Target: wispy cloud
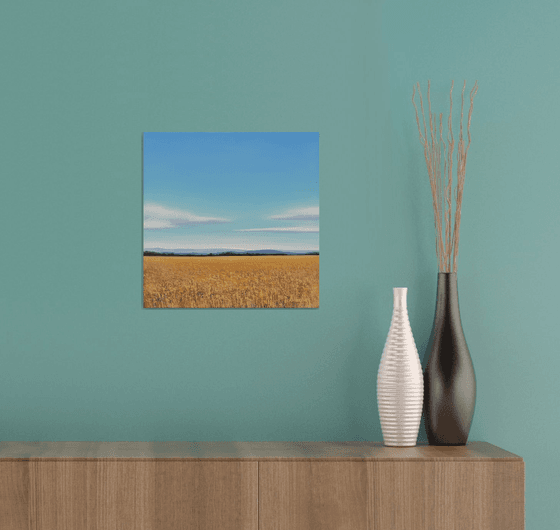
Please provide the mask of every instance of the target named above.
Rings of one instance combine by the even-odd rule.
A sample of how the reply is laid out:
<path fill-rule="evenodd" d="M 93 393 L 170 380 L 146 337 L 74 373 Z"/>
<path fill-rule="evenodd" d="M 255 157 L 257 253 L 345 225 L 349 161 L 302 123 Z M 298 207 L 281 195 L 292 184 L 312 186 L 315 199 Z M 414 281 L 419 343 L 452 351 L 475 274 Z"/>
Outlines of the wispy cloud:
<path fill-rule="evenodd" d="M 319 220 L 319 206 L 315 207 L 311 207 L 290 210 L 278 215 L 269 217 L 269 219 L 280 220 Z"/>
<path fill-rule="evenodd" d="M 226 223 L 231 220 L 220 218 L 198 216 L 187 211 L 176 209 L 170 209 L 160 205 L 152 203 L 146 203 L 144 206 L 144 229 L 149 230 L 165 229 L 174 228 L 187 225 L 194 225 L 216 223 Z"/>
<path fill-rule="evenodd" d="M 237 232 L 278 232 L 301 233 L 303 232 L 308 233 L 319 233 L 319 227 L 282 227 L 264 228 L 248 229 L 244 229 L 234 230 Z"/>

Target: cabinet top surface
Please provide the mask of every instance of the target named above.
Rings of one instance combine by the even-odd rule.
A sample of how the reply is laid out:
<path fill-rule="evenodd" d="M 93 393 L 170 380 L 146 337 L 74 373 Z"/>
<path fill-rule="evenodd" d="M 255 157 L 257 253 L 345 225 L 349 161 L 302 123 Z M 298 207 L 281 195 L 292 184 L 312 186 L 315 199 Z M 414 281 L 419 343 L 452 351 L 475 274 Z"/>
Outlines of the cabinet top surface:
<path fill-rule="evenodd" d="M 85 459 L 131 459 L 152 460 L 156 459 L 227 460 L 326 460 L 330 461 L 343 460 L 419 460 L 424 461 L 445 460 L 473 461 L 504 460 L 523 460 L 519 456 L 486 442 L 468 442 L 466 446 L 430 446 L 425 442 L 413 447 L 387 447 L 381 442 L 287 442 L 283 441 L 257 442 L 192 442 L 180 441 L 158 442 L 129 442 L 123 441 L 109 442 L 65 441 L 43 442 L 5 441 L 0 443 L 0 459 L 4 460 Z"/>

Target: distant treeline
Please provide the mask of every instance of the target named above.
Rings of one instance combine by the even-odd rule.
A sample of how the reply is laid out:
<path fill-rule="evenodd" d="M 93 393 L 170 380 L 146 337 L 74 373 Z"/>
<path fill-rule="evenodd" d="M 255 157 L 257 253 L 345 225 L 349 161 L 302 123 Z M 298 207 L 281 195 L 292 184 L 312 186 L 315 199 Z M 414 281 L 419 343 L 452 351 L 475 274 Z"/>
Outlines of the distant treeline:
<path fill-rule="evenodd" d="M 299 253 L 298 254 L 292 253 L 253 253 L 255 252 L 248 253 L 224 252 L 220 253 L 198 254 L 192 253 L 184 254 L 166 253 L 162 253 L 151 251 L 144 251 L 143 256 L 167 256 L 190 257 L 234 256 L 284 256 L 288 255 L 292 256 L 297 255 L 319 255 L 319 252 Z"/>

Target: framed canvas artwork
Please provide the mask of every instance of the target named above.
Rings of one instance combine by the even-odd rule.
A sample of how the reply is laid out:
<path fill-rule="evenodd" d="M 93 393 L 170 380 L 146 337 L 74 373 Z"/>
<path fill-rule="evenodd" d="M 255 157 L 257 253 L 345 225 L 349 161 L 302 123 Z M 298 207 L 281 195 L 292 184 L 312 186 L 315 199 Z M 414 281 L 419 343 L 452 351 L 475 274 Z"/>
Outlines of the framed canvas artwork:
<path fill-rule="evenodd" d="M 319 308 L 319 132 L 257 133 L 146 132 L 143 136 L 143 308 Z"/>

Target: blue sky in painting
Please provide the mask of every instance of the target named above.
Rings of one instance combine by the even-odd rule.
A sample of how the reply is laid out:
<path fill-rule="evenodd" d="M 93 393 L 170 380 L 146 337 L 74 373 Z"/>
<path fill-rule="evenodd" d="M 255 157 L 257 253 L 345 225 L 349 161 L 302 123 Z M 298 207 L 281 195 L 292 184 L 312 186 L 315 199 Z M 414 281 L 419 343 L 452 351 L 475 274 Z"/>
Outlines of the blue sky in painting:
<path fill-rule="evenodd" d="M 319 251 L 319 133 L 144 133 L 143 157 L 144 249 L 230 249 L 249 250 L 272 249 L 290 251 Z"/>

